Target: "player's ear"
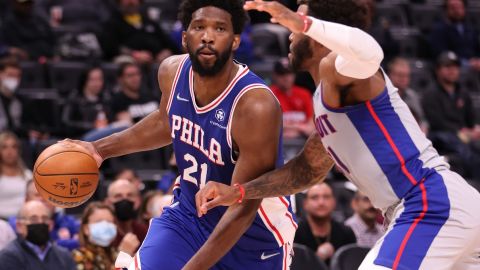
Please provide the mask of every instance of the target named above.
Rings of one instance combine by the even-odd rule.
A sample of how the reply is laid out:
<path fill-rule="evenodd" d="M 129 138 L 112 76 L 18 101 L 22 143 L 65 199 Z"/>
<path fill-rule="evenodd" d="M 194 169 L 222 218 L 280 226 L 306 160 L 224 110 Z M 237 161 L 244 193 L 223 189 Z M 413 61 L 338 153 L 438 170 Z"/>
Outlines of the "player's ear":
<path fill-rule="evenodd" d="M 182 46 L 185 51 L 187 51 L 186 35 L 186 31 L 182 31 Z"/>
<path fill-rule="evenodd" d="M 234 39 L 232 45 L 232 51 L 236 51 L 239 47 L 241 43 L 241 39 L 240 35 L 234 35 Z"/>

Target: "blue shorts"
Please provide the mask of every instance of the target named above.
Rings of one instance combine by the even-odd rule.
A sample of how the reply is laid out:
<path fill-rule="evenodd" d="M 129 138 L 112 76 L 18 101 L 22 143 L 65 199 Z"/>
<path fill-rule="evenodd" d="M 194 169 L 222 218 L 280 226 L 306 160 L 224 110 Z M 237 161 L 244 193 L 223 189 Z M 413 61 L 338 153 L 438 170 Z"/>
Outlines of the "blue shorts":
<path fill-rule="evenodd" d="M 148 233 L 143 243 L 135 257 L 134 263 L 128 269 L 154 270 L 158 269 L 167 270 L 179 270 L 188 262 L 206 241 L 210 233 L 199 221 L 195 215 L 185 213 L 179 209 L 165 208 L 161 217 L 152 220 Z M 212 269 L 217 270 L 230 269 L 228 270 L 241 269 L 285 270 L 289 267 L 291 260 L 291 244 L 285 244 L 285 246 L 268 250 L 244 250 L 235 245 Z"/>

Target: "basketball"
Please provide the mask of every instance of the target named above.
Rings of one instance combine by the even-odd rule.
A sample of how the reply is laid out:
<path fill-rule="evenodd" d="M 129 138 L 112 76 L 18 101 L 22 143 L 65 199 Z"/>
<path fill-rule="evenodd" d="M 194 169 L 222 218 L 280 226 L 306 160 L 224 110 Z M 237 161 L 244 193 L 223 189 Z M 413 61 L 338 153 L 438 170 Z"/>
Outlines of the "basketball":
<path fill-rule="evenodd" d="M 88 200 L 94 193 L 98 185 L 99 177 L 99 171 L 96 161 L 84 147 L 73 143 L 65 142 L 59 142 L 47 148 L 40 154 L 35 163 L 34 168 L 34 183 L 40 195 L 48 202 L 58 207 L 65 208 L 70 208 L 78 206 Z"/>

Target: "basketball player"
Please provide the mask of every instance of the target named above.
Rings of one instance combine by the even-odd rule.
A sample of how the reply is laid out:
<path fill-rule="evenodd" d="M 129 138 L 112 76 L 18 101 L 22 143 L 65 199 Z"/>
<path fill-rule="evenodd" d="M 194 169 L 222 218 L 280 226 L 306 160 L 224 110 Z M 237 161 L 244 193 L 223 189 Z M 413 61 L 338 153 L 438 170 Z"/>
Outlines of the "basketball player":
<path fill-rule="evenodd" d="M 290 194 L 299 192 L 320 181 L 332 165 L 329 156 L 350 180 L 357 185 L 362 192 L 368 196 L 376 207 L 382 209 L 390 223 L 386 235 L 378 241 L 360 266 L 361 270 L 392 269 L 413 270 L 480 269 L 480 195 L 457 174 L 449 170 L 449 166 L 432 146 L 420 129 L 411 113 L 386 75 L 379 67 L 384 54 L 376 41 L 362 30 L 366 26 L 365 7 L 355 0 L 310 0 L 307 5 L 300 6 L 298 13 L 292 12 L 277 2 L 256 1 L 246 2 L 245 9 L 269 12 L 273 20 L 292 30 L 290 60 L 295 69 L 309 71 L 318 87 L 314 97 L 317 133 L 310 137 L 301 153 L 283 167 L 240 186 L 229 187 L 211 181 L 196 197 L 200 216 L 216 205 L 235 205 L 239 197 L 243 200 L 263 198 Z"/>
<path fill-rule="evenodd" d="M 195 205 L 195 193 L 211 179 L 227 184 L 240 184 L 282 165 L 281 134 L 281 109 L 277 100 L 262 80 L 250 71 L 246 66 L 233 61 L 233 53 L 240 45 L 240 36 L 247 19 L 242 0 L 185 0 L 180 7 L 180 17 L 186 29 L 183 33 L 182 42 L 189 55 L 174 56 L 165 60 L 159 68 L 158 77 L 162 98 L 159 109 L 131 128 L 92 143 L 78 142 L 89 148 L 99 164 L 107 158 L 169 145 L 172 141 L 179 169 L 182 174 L 174 192 L 175 196 L 173 204 L 165 209 L 161 217 L 153 220 L 146 238 L 128 269 L 156 269 L 169 270 L 192 269 L 285 269 L 289 266 L 291 245 L 297 225 L 292 213 L 289 199 L 281 197 L 263 200 L 251 200 L 226 208 L 218 208 L 199 219 Z M 220 230 L 214 228 L 221 223 Z M 202 250 L 196 253 L 203 246 Z"/>

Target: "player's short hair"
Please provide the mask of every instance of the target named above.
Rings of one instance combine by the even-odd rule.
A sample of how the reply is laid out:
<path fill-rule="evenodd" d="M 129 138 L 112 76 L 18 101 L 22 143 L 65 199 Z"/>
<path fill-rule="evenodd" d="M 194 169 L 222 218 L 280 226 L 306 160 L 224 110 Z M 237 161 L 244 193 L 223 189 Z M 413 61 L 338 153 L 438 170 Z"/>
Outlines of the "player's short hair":
<path fill-rule="evenodd" d="M 211 6 L 216 7 L 223 10 L 227 12 L 231 15 L 231 19 L 235 35 L 236 34 L 241 34 L 245 26 L 249 19 L 247 12 L 243 8 L 244 0 L 183 0 L 183 1 L 179 9 L 179 14 L 178 19 L 182 22 L 184 29 L 187 29 L 191 22 L 192 18 L 192 14 L 199 9 L 205 7 Z"/>
<path fill-rule="evenodd" d="M 338 23 L 364 30 L 367 28 L 369 21 L 368 9 L 365 2 L 357 0 L 300 0 L 299 4 L 308 4 L 308 15 L 326 21 Z"/>

